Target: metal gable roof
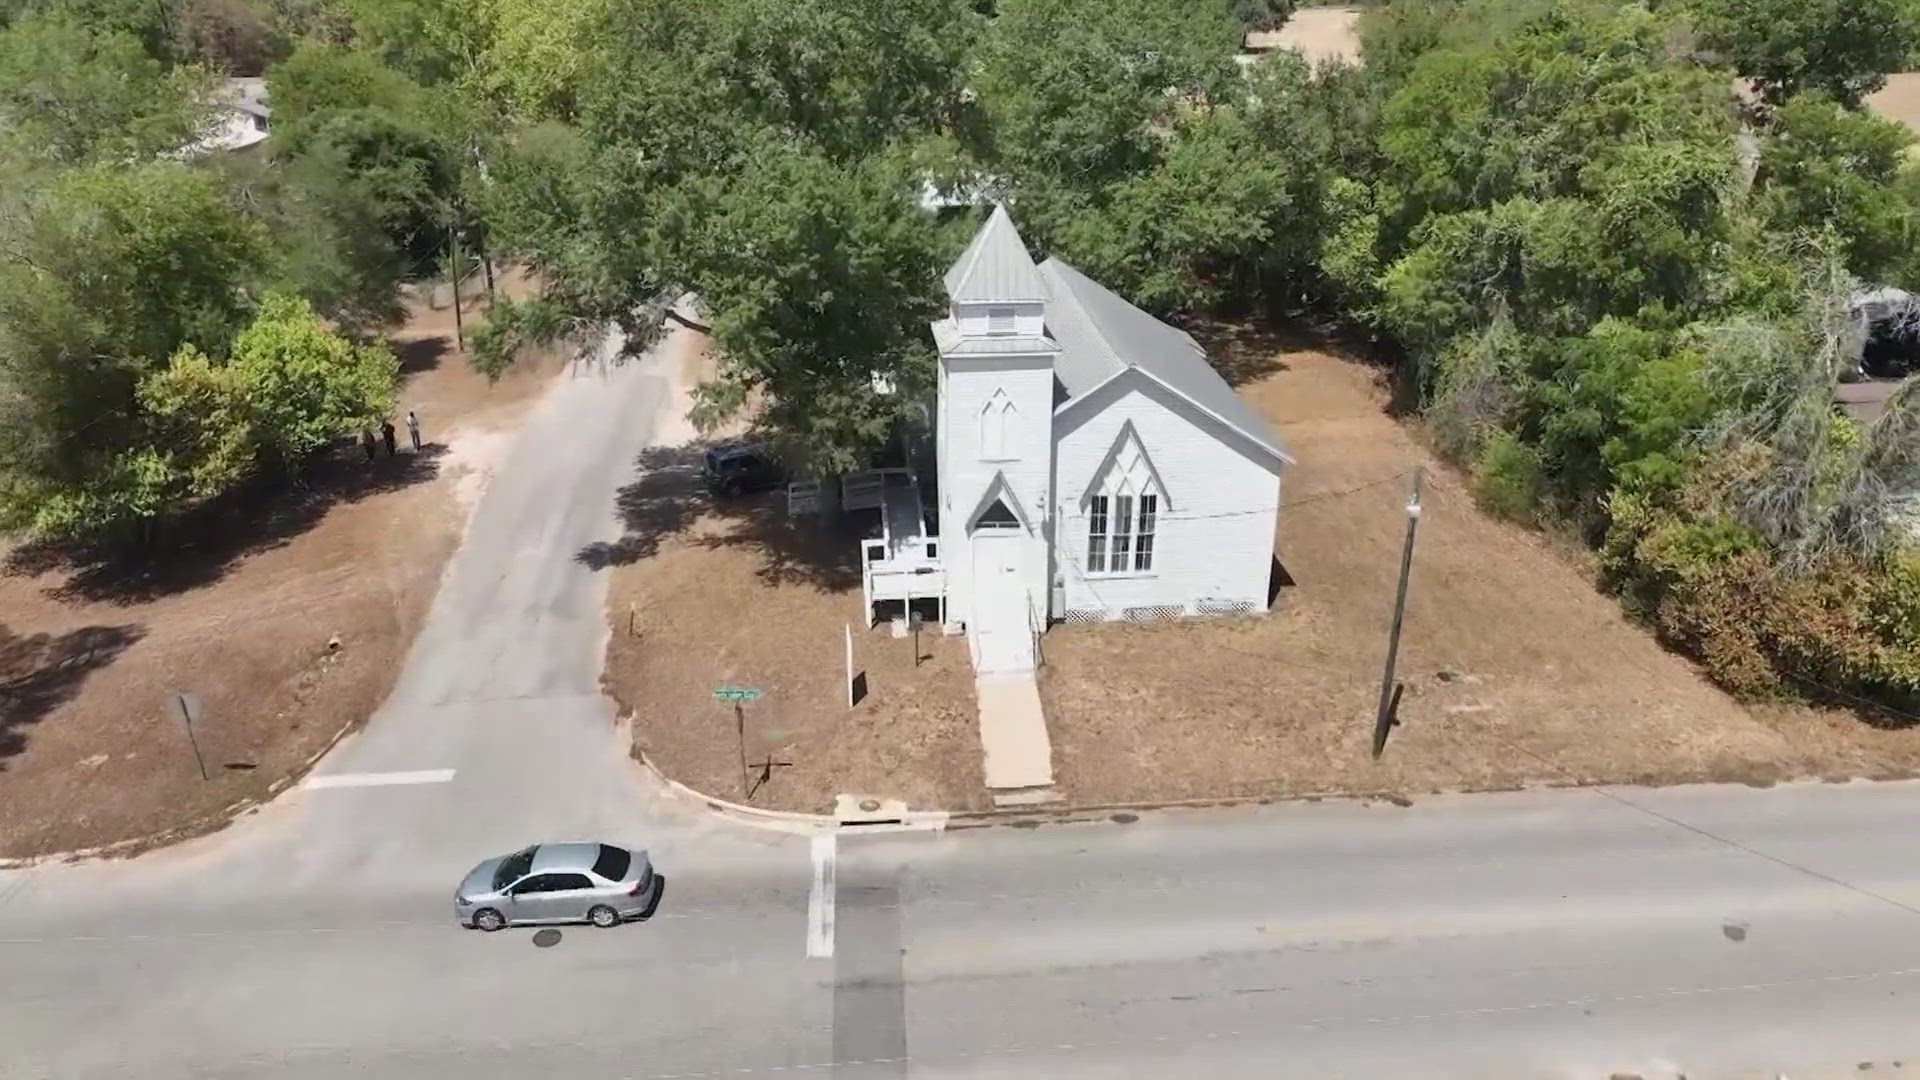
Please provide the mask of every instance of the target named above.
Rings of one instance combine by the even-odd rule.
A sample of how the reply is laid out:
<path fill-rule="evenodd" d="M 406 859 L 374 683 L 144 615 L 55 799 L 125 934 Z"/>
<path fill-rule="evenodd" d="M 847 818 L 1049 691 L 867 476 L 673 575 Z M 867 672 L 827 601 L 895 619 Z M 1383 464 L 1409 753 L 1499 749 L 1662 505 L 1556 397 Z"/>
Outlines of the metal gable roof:
<path fill-rule="evenodd" d="M 1063 347 L 1055 362 L 1055 374 L 1071 397 L 1078 398 L 1128 368 L 1138 368 L 1184 396 L 1260 446 L 1290 461 L 1290 457 L 1272 426 L 1241 399 L 1212 366 L 1205 353 L 1188 334 L 1149 315 L 1057 258 L 1049 258 L 1037 268 L 1050 293 L 1047 315 L 1048 329 Z"/>
<path fill-rule="evenodd" d="M 955 303 L 1036 302 L 1047 300 L 1047 292 L 1033 261 L 1004 207 L 996 205 L 989 218 L 946 274 L 944 281 L 950 300 Z"/>

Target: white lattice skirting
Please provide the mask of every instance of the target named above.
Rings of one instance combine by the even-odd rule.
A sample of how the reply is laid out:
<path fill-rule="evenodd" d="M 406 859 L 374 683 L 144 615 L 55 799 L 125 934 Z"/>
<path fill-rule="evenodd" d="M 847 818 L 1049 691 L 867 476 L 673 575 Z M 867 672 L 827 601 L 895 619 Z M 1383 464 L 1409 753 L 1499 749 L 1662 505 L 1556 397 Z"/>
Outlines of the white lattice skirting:
<path fill-rule="evenodd" d="M 1258 610 L 1253 602 L 1241 600 L 1209 600 L 1197 601 L 1191 608 L 1177 604 L 1131 606 L 1115 611 L 1100 609 L 1086 609 L 1068 610 L 1061 615 L 1058 621 L 1070 625 L 1084 625 L 1115 621 L 1146 623 L 1196 616 L 1232 616 L 1252 614 Z"/>

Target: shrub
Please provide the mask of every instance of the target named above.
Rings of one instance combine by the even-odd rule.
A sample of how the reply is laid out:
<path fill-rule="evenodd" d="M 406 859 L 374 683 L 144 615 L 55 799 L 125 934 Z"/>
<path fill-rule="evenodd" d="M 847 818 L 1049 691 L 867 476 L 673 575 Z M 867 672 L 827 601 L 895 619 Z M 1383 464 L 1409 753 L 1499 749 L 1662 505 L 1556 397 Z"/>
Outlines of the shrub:
<path fill-rule="evenodd" d="M 1532 523 L 1538 514 L 1542 464 L 1539 452 L 1521 442 L 1508 432 L 1496 430 L 1486 441 L 1474 466 L 1474 495 L 1484 508 L 1515 521 Z"/>
<path fill-rule="evenodd" d="M 1920 553 L 1907 551 L 1879 564 L 1848 556 L 1831 557 L 1800 573 L 1778 567 L 1756 533 L 1726 519 L 1696 516 L 1692 509 L 1662 505 L 1645 492 L 1616 492 L 1609 502 L 1612 524 L 1601 552 L 1602 573 L 1633 609 L 1648 619 L 1666 642 L 1698 658 L 1714 681 L 1736 694 L 1753 698 L 1806 693 L 1869 700 L 1910 712 L 1920 705 Z"/>

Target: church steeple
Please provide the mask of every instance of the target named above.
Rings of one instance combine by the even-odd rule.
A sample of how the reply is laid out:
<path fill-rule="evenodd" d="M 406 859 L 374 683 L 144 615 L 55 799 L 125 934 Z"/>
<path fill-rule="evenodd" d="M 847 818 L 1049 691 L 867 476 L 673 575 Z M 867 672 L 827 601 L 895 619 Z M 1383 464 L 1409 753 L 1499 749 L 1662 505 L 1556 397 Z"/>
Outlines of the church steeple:
<path fill-rule="evenodd" d="M 1046 301 L 1046 291 L 1037 267 L 1003 205 L 996 204 L 989 218 L 946 274 L 944 279 L 950 300 L 954 305 L 973 304 L 1038 303 Z"/>

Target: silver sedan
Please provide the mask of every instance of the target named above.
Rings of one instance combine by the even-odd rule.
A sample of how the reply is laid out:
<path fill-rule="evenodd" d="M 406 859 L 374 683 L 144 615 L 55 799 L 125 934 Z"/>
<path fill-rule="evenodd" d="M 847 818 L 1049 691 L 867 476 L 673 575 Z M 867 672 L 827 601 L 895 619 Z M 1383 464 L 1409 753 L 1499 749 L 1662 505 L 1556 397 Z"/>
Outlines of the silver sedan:
<path fill-rule="evenodd" d="M 465 878 L 456 893 L 456 917 L 462 925 L 492 932 L 509 925 L 588 922 L 604 928 L 651 915 L 659 903 L 664 881 L 653 869 L 646 853 L 598 843 L 562 843 L 533 846 L 479 863 Z"/>

